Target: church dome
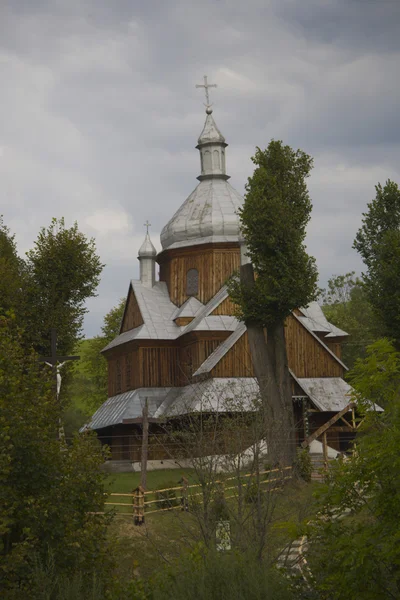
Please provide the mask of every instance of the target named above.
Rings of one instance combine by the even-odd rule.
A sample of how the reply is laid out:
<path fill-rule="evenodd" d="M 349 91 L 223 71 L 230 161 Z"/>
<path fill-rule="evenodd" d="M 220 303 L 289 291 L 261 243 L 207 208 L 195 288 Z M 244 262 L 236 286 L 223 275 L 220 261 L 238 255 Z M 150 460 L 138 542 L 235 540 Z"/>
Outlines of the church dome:
<path fill-rule="evenodd" d="M 201 163 L 201 174 L 198 178 L 199 184 L 163 229 L 161 233 L 161 242 L 163 250 L 183 247 L 206 243 L 229 242 L 238 242 L 240 225 L 238 211 L 243 202 L 243 198 L 228 182 L 229 177 L 226 173 L 225 164 L 225 149 L 227 145 L 212 116 L 212 109 L 207 106 L 207 116 L 203 130 L 199 137 L 197 147 L 200 151 Z"/>
<path fill-rule="evenodd" d="M 138 254 L 138 258 L 146 258 L 150 257 L 152 258 L 156 256 L 157 254 L 156 248 L 155 248 L 150 239 L 150 237 L 148 231 L 147 231 L 145 239 L 142 245 L 139 250 Z"/>

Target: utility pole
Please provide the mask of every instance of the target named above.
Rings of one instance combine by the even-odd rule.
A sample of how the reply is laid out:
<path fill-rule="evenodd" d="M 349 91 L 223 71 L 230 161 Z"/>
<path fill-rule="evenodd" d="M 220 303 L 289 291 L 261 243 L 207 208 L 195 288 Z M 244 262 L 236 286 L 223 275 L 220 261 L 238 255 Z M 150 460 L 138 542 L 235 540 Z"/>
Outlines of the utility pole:
<path fill-rule="evenodd" d="M 141 486 L 145 491 L 147 488 L 147 469 L 148 447 L 148 433 L 149 429 L 148 416 L 148 402 L 146 397 L 145 403 L 143 407 L 142 414 L 142 439 L 141 462 Z"/>

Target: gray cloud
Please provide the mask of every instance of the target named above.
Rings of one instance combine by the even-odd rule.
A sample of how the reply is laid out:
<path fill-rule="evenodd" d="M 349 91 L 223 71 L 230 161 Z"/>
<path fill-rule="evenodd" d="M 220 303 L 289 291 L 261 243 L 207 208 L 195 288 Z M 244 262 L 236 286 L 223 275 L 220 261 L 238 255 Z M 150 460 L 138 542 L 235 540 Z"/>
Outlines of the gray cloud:
<path fill-rule="evenodd" d="M 400 181 L 400 87 L 398 80 L 400 6 L 397 1 L 351 0 L 250 0 L 245 3 L 235 0 L 150 0 L 146 2 L 93 0 L 5 0 L 0 8 L 0 76 L 3 84 L 0 99 L 0 209 L 8 225 L 16 232 L 21 252 L 29 248 L 40 226 L 48 224 L 52 216 L 65 216 L 69 224 L 76 219 L 86 234 L 95 236 L 103 261 L 107 264 L 97 298 L 90 301 L 86 327 L 89 336 L 99 331 L 103 315 L 125 294 L 130 277 L 138 276 L 136 254 L 143 235 L 143 222 L 149 217 L 155 244 L 162 227 L 194 188 L 200 165 L 195 147 L 204 119 L 201 94 L 194 86 L 206 72 L 219 86 L 213 94 L 215 117 L 228 142 L 228 167 L 232 183 L 241 193 L 253 167 L 250 158 L 256 145 L 265 147 L 272 137 L 308 151 L 315 159 L 315 168 L 309 182 L 314 204 L 313 218 L 309 227 L 308 246 L 317 259 L 323 285 L 331 274 L 362 267 L 351 246 L 367 202 L 374 196 L 374 185 L 389 178 Z"/>

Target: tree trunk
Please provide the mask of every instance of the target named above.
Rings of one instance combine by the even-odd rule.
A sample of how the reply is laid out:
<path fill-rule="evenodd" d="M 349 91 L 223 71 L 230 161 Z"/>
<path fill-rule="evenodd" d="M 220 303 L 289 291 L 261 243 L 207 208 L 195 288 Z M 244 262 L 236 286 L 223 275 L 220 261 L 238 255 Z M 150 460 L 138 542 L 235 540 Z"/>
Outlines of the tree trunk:
<path fill-rule="evenodd" d="M 272 327 L 266 339 L 264 327 L 251 323 L 246 323 L 250 349 L 254 371 L 259 385 L 262 401 L 264 426 L 266 434 L 268 453 L 273 465 L 287 466 L 292 464 L 295 456 L 294 419 L 293 414 L 290 375 L 288 370 L 284 327 L 283 323 L 278 323 Z M 254 287 L 254 273 L 252 264 L 248 263 L 241 266 L 240 274 L 242 283 L 249 288 Z"/>
<path fill-rule="evenodd" d="M 263 424 L 266 435 L 268 454 L 273 465 L 280 463 L 279 425 L 278 427 L 280 416 L 280 394 L 276 382 L 272 357 L 267 346 L 267 341 L 265 335 L 264 328 L 252 323 L 246 323 L 250 349 L 254 371 L 259 385 L 262 402 L 262 412 Z M 250 288 L 254 287 L 254 273 L 252 264 L 248 263 L 241 266 L 241 280 L 243 284 Z"/>
<path fill-rule="evenodd" d="M 285 327 L 283 322 L 279 322 L 269 327 L 269 336 L 268 343 L 275 357 L 275 376 L 277 385 L 279 390 L 281 406 L 281 424 L 282 460 L 286 466 L 292 465 L 296 456 L 296 443 L 291 380 L 288 364 L 285 334 Z"/>

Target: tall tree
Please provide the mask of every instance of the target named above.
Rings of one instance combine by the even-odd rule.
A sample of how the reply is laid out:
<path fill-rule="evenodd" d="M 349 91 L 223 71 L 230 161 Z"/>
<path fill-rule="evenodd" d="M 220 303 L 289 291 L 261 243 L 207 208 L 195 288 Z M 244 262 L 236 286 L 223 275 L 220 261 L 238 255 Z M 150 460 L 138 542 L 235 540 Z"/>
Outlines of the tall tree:
<path fill-rule="evenodd" d="M 27 293 L 30 310 L 28 317 L 29 329 L 28 334 L 37 351 L 44 355 L 49 355 L 49 332 L 51 328 L 57 328 L 59 351 L 65 354 L 71 353 L 81 335 L 84 315 L 87 311 L 84 304 L 87 298 L 95 296 L 101 273 L 104 266 L 96 252 L 95 239 L 87 239 L 85 235 L 79 231 L 77 223 L 66 229 L 64 219 L 53 219 L 48 229 L 42 228 L 32 250 L 27 253 L 27 267 L 30 277 L 30 283 Z"/>
<path fill-rule="evenodd" d="M 12 310 L 20 315 L 22 311 L 24 278 L 26 274 L 24 262 L 18 255 L 16 246 L 15 237 L 11 235 L 10 230 L 4 225 L 2 217 L 0 215 L 0 313 L 4 314 L 9 311 Z"/>
<path fill-rule="evenodd" d="M 366 358 L 357 361 L 351 379 L 359 409 L 364 411 L 364 421 L 359 428 L 360 433 L 357 437 L 357 450 L 350 459 L 331 467 L 327 486 L 320 493 L 320 518 L 310 527 L 308 563 L 312 572 L 316 589 L 322 594 L 318 597 L 336 600 L 352 600 L 359 597 L 368 600 L 400 598 L 400 550 L 398 517 L 400 509 L 400 413 L 399 409 L 400 391 L 400 355 L 386 339 L 380 339 L 368 348 Z M 386 408 L 382 414 L 371 409 L 371 400 L 376 401 Z M 336 514 L 342 518 L 331 518 Z"/>
<path fill-rule="evenodd" d="M 96 512 L 103 510 L 104 498 L 103 477 L 99 469 L 104 459 L 101 450 L 94 437 L 89 435 L 77 437 L 67 452 L 61 452 L 57 434 L 58 428 L 59 406 L 52 390 L 51 374 L 41 368 L 37 354 L 32 351 L 28 352 L 14 318 L 0 317 L 0 588 L 4 598 L 16 599 L 29 595 L 31 571 L 35 556 L 43 562 L 51 551 L 56 573 L 70 576 L 80 569 L 84 578 L 92 579 L 94 571 L 101 573 L 108 561 L 105 540 L 107 520 Z"/>
<path fill-rule="evenodd" d="M 349 338 L 342 343 L 343 357 L 344 362 L 351 370 L 357 358 L 365 358 L 367 346 L 380 337 L 381 331 L 372 307 L 369 301 L 362 281 L 352 271 L 343 275 L 334 276 L 329 279 L 327 288 L 322 290 L 321 297 L 323 311 L 329 321 L 349 334 Z"/>
<path fill-rule="evenodd" d="M 295 308 L 306 305 L 317 296 L 317 271 L 314 259 L 307 254 L 304 242 L 312 206 L 306 183 L 312 167 L 312 158 L 300 150 L 295 151 L 281 142 L 272 140 L 266 150 L 258 149 L 252 159 L 256 167 L 246 186 L 245 202 L 240 212 L 242 232 L 247 245 L 246 254 L 251 262 L 241 267 L 241 282 L 231 280 L 230 292 L 233 299 L 239 306 L 239 316 L 246 323 L 253 363 L 263 399 L 265 425 L 269 451 L 274 460 L 287 463 L 293 462 L 295 455 L 295 436 L 290 376 L 287 361 L 285 337 L 285 320 Z"/>
<path fill-rule="evenodd" d="M 380 183 L 376 187 L 376 197 L 369 203 L 367 212 L 363 214 L 362 226 L 357 233 L 353 246 L 360 254 L 366 267 L 366 271 L 363 275 L 363 280 L 368 298 L 378 318 L 382 324 L 384 333 L 389 337 L 394 339 L 397 347 L 400 348 L 400 191 L 398 186 L 395 182 L 388 180 L 383 188 Z"/>

